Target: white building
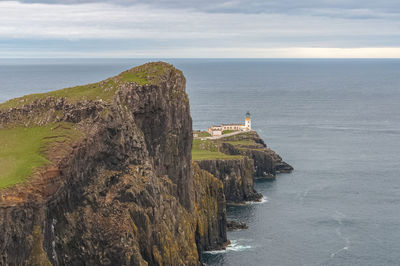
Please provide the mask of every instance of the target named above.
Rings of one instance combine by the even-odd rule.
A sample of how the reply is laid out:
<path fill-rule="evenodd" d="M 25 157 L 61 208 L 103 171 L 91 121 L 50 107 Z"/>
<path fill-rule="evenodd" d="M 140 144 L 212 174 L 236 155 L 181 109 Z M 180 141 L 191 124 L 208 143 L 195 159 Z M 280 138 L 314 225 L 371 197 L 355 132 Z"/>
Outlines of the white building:
<path fill-rule="evenodd" d="M 248 112 L 246 113 L 245 124 L 245 128 L 248 128 L 246 129 L 251 130 L 251 117 L 250 112 Z"/>
<path fill-rule="evenodd" d="M 251 129 L 251 117 L 249 112 L 246 113 L 245 121 L 244 125 L 242 124 L 222 124 L 218 126 L 214 126 L 214 124 L 212 127 L 208 128 L 208 133 L 212 136 L 221 136 L 223 131 L 227 130 L 240 131 L 250 131 Z"/>

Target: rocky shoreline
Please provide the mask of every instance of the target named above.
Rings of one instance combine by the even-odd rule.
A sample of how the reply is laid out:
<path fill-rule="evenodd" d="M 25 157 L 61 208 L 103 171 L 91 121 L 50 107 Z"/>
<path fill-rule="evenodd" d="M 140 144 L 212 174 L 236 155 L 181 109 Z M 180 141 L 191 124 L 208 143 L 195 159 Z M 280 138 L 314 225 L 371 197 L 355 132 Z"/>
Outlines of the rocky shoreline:
<path fill-rule="evenodd" d="M 261 179 L 275 180 L 277 173 L 288 173 L 292 171 L 293 167 L 283 161 L 281 157 L 272 150 L 268 148 L 264 142 L 255 131 L 250 131 L 213 141 L 218 148 L 219 151 L 227 155 L 240 156 L 240 158 L 209 159 L 205 160 L 204 159 L 196 160 L 200 167 L 214 175 L 223 183 L 225 196 L 228 204 L 243 204 L 249 201 L 260 201 L 263 196 L 254 189 L 254 179 Z"/>
<path fill-rule="evenodd" d="M 242 227 L 244 225 L 226 222 L 226 204 L 260 199 L 261 195 L 254 190 L 254 176 L 274 176 L 278 173 L 293 170 L 279 156 L 267 147 L 255 132 L 216 143 L 220 152 L 235 159 L 192 160 L 192 150 L 193 136 L 189 102 L 185 89 L 185 78 L 181 71 L 166 63 L 158 62 L 145 64 L 98 83 L 75 87 L 49 93 L 31 95 L 12 100 L 0 105 L 0 130 L 35 130 L 42 127 L 48 127 L 51 135 L 45 136 L 41 154 L 48 162 L 34 169 L 23 181 L 0 188 L 0 265 L 200 265 L 200 254 L 204 251 L 224 248 L 229 242 L 226 234 L 227 228 Z M 236 141 L 253 143 L 250 145 L 236 145 Z"/>

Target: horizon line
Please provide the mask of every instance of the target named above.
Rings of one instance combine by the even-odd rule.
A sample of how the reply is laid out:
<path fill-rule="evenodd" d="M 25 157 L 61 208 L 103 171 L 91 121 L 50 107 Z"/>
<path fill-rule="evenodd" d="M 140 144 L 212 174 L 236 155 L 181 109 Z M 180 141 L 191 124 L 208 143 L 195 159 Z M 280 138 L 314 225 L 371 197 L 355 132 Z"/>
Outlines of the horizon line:
<path fill-rule="evenodd" d="M 195 59 L 199 60 L 203 59 L 207 60 L 208 59 L 232 59 L 236 60 L 240 59 L 244 59 L 261 60 L 266 59 L 271 60 L 290 59 L 303 60 L 301 59 L 314 60 L 321 60 L 319 59 L 328 60 L 326 59 L 333 60 L 337 59 L 356 60 L 374 59 L 387 60 L 400 59 L 400 57 L 0 57 L 0 60 L 17 59 L 147 59 L 187 59 L 191 59 L 191 60 Z"/>

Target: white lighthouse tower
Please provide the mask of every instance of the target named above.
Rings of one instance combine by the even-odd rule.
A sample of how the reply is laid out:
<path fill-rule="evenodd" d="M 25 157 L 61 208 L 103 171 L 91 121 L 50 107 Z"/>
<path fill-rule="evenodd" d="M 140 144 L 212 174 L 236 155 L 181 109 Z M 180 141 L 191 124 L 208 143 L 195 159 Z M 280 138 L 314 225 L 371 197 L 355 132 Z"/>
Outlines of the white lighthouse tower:
<path fill-rule="evenodd" d="M 249 110 L 246 114 L 245 121 L 245 127 L 247 131 L 250 131 L 251 129 L 251 116 Z"/>

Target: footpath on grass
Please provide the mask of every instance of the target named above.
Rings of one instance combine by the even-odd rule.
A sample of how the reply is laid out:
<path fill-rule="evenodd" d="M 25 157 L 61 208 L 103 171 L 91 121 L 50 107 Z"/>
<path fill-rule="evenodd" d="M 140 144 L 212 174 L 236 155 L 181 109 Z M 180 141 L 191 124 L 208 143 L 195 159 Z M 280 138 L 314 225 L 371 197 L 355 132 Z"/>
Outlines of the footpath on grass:
<path fill-rule="evenodd" d="M 222 138 L 231 136 L 239 134 L 244 133 L 243 131 L 236 131 L 234 132 L 225 134 L 218 136 L 203 137 L 199 137 L 199 138 L 204 139 L 212 139 L 210 140 L 220 139 Z"/>

